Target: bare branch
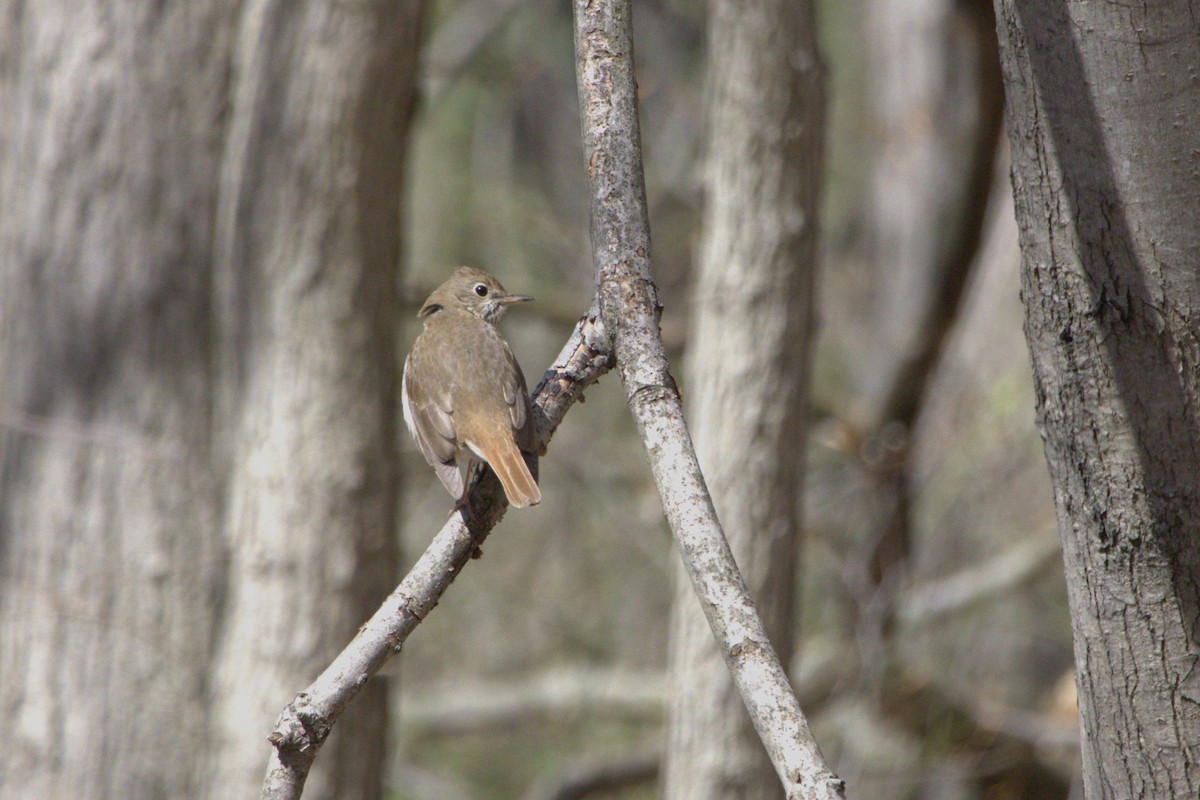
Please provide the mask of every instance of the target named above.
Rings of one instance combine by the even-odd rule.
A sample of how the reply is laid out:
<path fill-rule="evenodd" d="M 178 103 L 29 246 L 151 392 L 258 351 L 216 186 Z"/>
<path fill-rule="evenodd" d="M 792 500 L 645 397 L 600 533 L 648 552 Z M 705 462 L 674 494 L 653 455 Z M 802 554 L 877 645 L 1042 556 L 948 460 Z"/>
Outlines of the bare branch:
<path fill-rule="evenodd" d="M 790 800 L 844 797 L 844 786 L 825 763 L 734 562 L 698 465 L 658 327 L 659 307 L 650 267 L 650 240 L 641 159 L 629 0 L 575 0 L 576 54 L 585 153 L 591 194 L 592 240 L 601 313 L 610 337 L 629 404 L 642 437 L 666 514 L 689 575 L 723 655 Z"/>
<path fill-rule="evenodd" d="M 456 513 L 445 524 L 407 576 L 330 666 L 285 708 L 269 738 L 274 747 L 260 796 L 265 800 L 299 799 L 312 761 L 347 704 L 392 655 L 399 652 L 405 640 L 431 610 L 507 509 L 503 492 L 493 474 L 488 470 L 471 492 L 471 507 L 475 514 L 466 522 Z M 533 393 L 534 412 L 538 421 L 539 441 L 543 450 L 568 409 L 586 388 L 609 369 L 608 343 L 594 311 L 582 318 L 562 351 Z"/>
<path fill-rule="evenodd" d="M 718 642 L 791 800 L 843 798 L 843 784 L 826 766 L 736 568 L 700 474 L 658 328 L 658 308 L 649 267 L 649 235 L 636 112 L 628 1 L 591 6 L 577 0 L 576 11 L 580 95 L 584 113 L 584 138 L 593 193 L 592 225 L 598 294 L 556 361 L 534 391 L 533 402 L 543 451 L 569 406 L 618 360 L 629 403 L 642 434 L 669 521 Z M 270 737 L 274 749 L 260 796 L 266 800 L 299 799 L 313 760 L 346 705 L 395 652 L 432 608 L 507 508 L 497 480 L 488 470 L 470 493 L 474 515 L 465 522 L 456 514 L 448 521 L 404 580 L 322 675 L 286 707 Z"/>
<path fill-rule="evenodd" d="M 1018 544 L 987 560 L 940 579 L 934 580 L 908 589 L 899 597 L 897 617 L 907 624 L 926 622 L 979 604 L 989 599 L 1006 593 L 1030 580 L 1048 566 L 1058 562 L 1061 552 L 1058 539 L 1046 536 L 1033 538 Z"/>
<path fill-rule="evenodd" d="M 982 246 L 996 173 L 996 154 L 1003 130 L 1004 92 L 995 32 L 996 23 L 991 0 L 955 0 L 954 18 L 975 44 L 977 77 L 974 95 L 976 116 L 963 183 L 963 205 L 961 216 L 951 228 L 941 255 L 930 266 L 930 295 L 914 325 L 918 333 L 907 352 L 903 353 L 886 389 L 875 419 L 871 445 L 889 455 L 875 469 L 883 510 L 876 528 L 870 564 L 874 583 L 884 588 L 888 572 L 902 570 L 910 549 L 911 531 L 912 478 L 909 454 L 911 435 L 924 405 L 947 341 L 959 318 L 967 288 Z"/>

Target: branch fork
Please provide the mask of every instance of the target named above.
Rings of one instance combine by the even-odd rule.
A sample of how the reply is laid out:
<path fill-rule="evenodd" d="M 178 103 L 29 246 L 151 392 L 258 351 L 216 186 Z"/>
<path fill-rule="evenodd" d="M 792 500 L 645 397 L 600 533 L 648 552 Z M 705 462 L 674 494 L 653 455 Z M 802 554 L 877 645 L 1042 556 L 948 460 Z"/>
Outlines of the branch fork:
<path fill-rule="evenodd" d="M 650 244 L 632 62 L 631 6 L 629 0 L 575 0 L 578 80 L 592 204 L 593 259 L 596 266 L 596 297 L 532 395 L 540 449 L 544 450 L 569 407 L 610 368 L 617 367 L 646 449 L 668 521 L 710 625 L 790 800 L 838 800 L 844 797 L 842 782 L 826 766 L 734 562 L 697 463 L 659 329 L 660 306 L 650 270 Z M 261 797 L 265 800 L 299 799 L 309 769 L 329 730 L 358 690 L 403 644 L 503 515 L 507 505 L 497 479 L 487 470 L 471 491 L 469 520 L 453 514 L 400 585 L 321 676 L 286 707 L 269 739 L 274 746 Z"/>

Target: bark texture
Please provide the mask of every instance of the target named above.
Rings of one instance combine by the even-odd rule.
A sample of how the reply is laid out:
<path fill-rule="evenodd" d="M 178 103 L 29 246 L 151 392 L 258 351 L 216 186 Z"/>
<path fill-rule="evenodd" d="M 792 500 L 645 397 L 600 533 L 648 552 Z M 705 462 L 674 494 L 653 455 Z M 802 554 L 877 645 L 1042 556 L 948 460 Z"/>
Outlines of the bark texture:
<path fill-rule="evenodd" d="M 1074 631 L 1080 707 L 1085 794 L 1090 798 L 1178 798 L 1195 796 L 1200 788 L 1200 406 L 1200 161 L 1195 132 L 1200 128 L 1200 35 L 1194 7 L 1181 0 L 1140 6 L 1033 0 L 1000 0 L 997 5 L 1013 152 L 1013 184 L 1022 248 L 1026 332 L 1033 360 L 1039 420 L 1055 490 Z"/>
<path fill-rule="evenodd" d="M 307 679 L 387 592 L 391 577 L 397 451 L 394 441 L 397 364 L 393 332 L 403 136 L 413 95 L 418 2 L 150 4 L 146 3 L 0 3 L 0 384 L 0 712 L 15 727 L 15 743 L 0 754 L 0 797 L 154 798 L 247 796 L 259 784 L 272 718 L 292 686 Z M 325 797 L 379 797 L 384 725 L 379 702 L 322 779 Z"/>
<path fill-rule="evenodd" d="M 228 424 L 229 489 L 223 522 L 231 545 L 225 627 L 215 661 L 214 735 L 218 741 L 211 772 L 215 797 L 236 786 L 247 796 L 260 784 L 272 722 L 291 691 L 313 679 L 394 586 L 398 442 L 396 438 L 399 215 L 406 131 L 413 101 L 420 4 L 415 2 L 318 3 L 305 8 L 261 0 L 245 5 L 233 57 L 232 120 L 227 136 L 218 221 L 222 373 L 221 419 Z M 309 797 L 381 798 L 386 724 L 386 685 L 378 681 L 329 745 L 330 751 L 308 782 Z"/>
<path fill-rule="evenodd" d="M 216 387 L 210 371 L 216 336 L 212 315 L 213 251 L 220 131 L 234 17 L 230 3 L 54 2 L 0 5 L 0 208 L 0 416 L 0 712 L 12 737 L 0 753 L 0 796 L 8 798 L 156 798 L 200 796 L 195 747 L 205 740 L 208 663 L 217 632 L 215 610 L 223 579 L 219 476 L 214 472 Z"/>
<path fill-rule="evenodd" d="M 708 79 L 708 149 L 705 182 L 706 204 L 699 267 L 694 279 L 687 386 L 698 457 L 731 548 L 770 638 L 786 667 L 794 648 L 794 609 L 808 381 L 823 118 L 822 73 L 817 51 L 812 2 L 716 0 L 709 5 Z M 783 795 L 778 780 L 719 652 L 682 566 L 677 571 L 671 647 L 673 694 L 664 788 L 666 798 L 775 798 Z"/>

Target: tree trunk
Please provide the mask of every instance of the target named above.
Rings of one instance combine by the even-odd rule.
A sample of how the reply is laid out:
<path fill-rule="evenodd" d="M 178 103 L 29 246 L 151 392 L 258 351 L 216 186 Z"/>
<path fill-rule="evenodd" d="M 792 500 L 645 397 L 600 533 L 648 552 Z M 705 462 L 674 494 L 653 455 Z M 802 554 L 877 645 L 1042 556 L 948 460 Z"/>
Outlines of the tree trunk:
<path fill-rule="evenodd" d="M 385 593 L 392 578 L 396 353 L 392 335 L 403 134 L 412 95 L 417 3 L 237 4 L 63 3 L 0 3 L 0 488 L 0 706 L 12 738 L 0 753 L 2 797 L 151 798 L 247 796 L 257 790 L 277 709 L 330 657 Z M 378 797 L 381 770 L 382 703 L 374 703 L 373 719 L 344 733 L 345 754 L 326 778 L 327 796 Z M 254 770 L 237 767 L 247 750 Z"/>
<path fill-rule="evenodd" d="M 212 766 L 212 798 L 252 794 L 262 782 L 273 721 L 294 691 L 312 681 L 382 601 L 398 578 L 395 547 L 398 447 L 396 437 L 399 216 L 405 136 L 412 105 L 420 5 L 411 1 L 318 4 L 303 14 L 290 4 L 254 3 L 246 14 L 234 54 L 233 116 L 224 168 L 218 229 L 223 378 L 220 417 L 229 424 L 229 492 L 224 522 L 232 546 L 225 628 L 215 662 L 214 732 L 218 741 Z M 307 798 L 381 798 L 387 716 L 386 683 L 375 681 L 339 728 L 307 783 Z"/>
<path fill-rule="evenodd" d="M 3 6 L 0 76 L 0 304 L 0 415 L 0 676 L 0 708 L 10 739 L 0 751 L 0 796 L 8 798 L 156 798 L 196 796 L 200 783 L 194 753 L 205 740 L 207 664 L 216 636 L 214 609 L 223 579 L 219 473 L 215 472 L 212 289 L 219 139 L 233 18 L 229 4 L 85 3 L 47 0 L 34 6 L 9 2 Z"/>
<path fill-rule="evenodd" d="M 1013 153 L 1013 186 L 1021 238 L 1026 329 L 1033 361 L 1039 421 L 1055 491 L 1073 623 L 1080 706 L 1085 794 L 1091 798 L 1194 798 L 1200 790 L 1200 422 L 1200 225 L 1200 155 L 1195 142 L 1200 123 L 1200 35 L 1192 8 L 1180 0 L 1146 6 L 1001 0 L 997 4 Z"/>
<path fill-rule="evenodd" d="M 695 276 L 689 371 L 692 378 L 685 392 L 692 405 L 698 456 L 732 549 L 778 653 L 786 660 L 793 650 L 795 580 L 816 245 L 816 223 L 823 118 L 822 73 L 816 46 L 812 4 L 775 0 L 747 3 L 719 0 L 710 4 L 707 195 L 699 273 Z M 671 664 L 674 686 L 664 794 L 669 798 L 780 798 L 781 787 L 718 651 L 682 568 L 678 569 L 672 627 Z"/>

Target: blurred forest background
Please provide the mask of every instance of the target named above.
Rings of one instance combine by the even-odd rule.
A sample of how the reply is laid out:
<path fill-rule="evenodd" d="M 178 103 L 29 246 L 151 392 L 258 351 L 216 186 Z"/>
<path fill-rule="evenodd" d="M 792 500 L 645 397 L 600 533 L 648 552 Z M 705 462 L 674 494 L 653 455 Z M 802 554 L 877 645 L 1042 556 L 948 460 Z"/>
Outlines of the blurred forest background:
<path fill-rule="evenodd" d="M 0 491 L 0 664 L 2 709 L 16 739 L 0 758 L 0 797 L 232 797 L 252 794 L 266 762 L 266 734 L 278 712 L 342 646 L 443 523 L 452 502 L 393 418 L 380 438 L 361 420 L 385 414 L 395 389 L 374 373 L 400 361 L 417 332 L 417 305 L 458 263 L 481 267 L 537 301 L 510 313 L 502 327 L 533 385 L 591 299 L 592 270 L 569 6 L 544 0 L 442 0 L 344 19 L 316 10 L 294 23 L 269 3 L 234 26 L 212 11 L 121 11 L 133 24 L 53 3 L 54 13 L 0 3 L 0 212 L 0 370 Z M 1048 475 L 1038 437 L 1018 286 L 1019 266 L 990 3 L 965 0 L 854 0 L 817 3 L 826 103 L 817 318 L 792 677 L 824 752 L 856 798 L 1002 799 L 1071 797 L 1078 768 L 1070 628 Z M 658 796 L 673 682 L 668 667 L 677 559 L 616 376 L 605 378 L 567 418 L 542 463 L 543 505 L 508 516 L 390 669 L 337 727 L 306 797 L 372 797 L 373 764 L 383 764 L 384 797 L 399 800 Z M 645 165 L 663 328 L 686 404 L 690 310 L 707 289 L 694 280 L 702 205 L 707 5 L 696 0 L 638 0 L 634 17 Z M 372 264 L 398 256 L 401 270 L 363 281 L 330 268 L 349 228 L 379 234 Z M 227 116 L 239 158 L 198 157 Z M 406 159 L 377 170 L 342 138 Z M 170 92 L 176 63 L 190 64 L 185 92 Z M 378 90 L 407 69 L 416 88 Z"/>

